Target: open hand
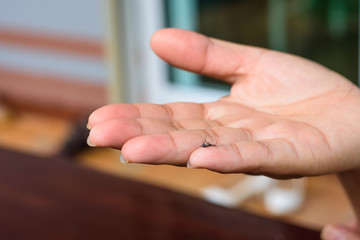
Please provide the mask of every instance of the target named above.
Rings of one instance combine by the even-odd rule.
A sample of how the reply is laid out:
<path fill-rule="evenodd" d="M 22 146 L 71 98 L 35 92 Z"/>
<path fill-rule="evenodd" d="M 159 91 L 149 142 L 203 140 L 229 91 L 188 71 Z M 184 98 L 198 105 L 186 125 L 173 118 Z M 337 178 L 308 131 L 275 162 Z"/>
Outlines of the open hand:
<path fill-rule="evenodd" d="M 163 105 L 147 104 L 115 104 L 103 107 L 91 114 L 88 125 L 91 129 L 89 140 L 91 145 L 112 147 L 122 149 L 123 161 L 141 163 L 187 165 L 196 168 L 205 168 L 221 172 L 236 172 L 252 174 L 261 174 L 278 178 L 318 175 L 360 168 L 360 92 L 357 87 L 340 75 L 318 64 L 296 56 L 264 49 L 236 44 L 214 39 L 189 31 L 177 29 L 164 29 L 155 33 L 151 41 L 151 46 L 157 55 L 174 66 L 197 73 L 210 76 L 232 84 L 231 93 L 215 102 L 199 104 L 195 103 L 171 103 Z"/>

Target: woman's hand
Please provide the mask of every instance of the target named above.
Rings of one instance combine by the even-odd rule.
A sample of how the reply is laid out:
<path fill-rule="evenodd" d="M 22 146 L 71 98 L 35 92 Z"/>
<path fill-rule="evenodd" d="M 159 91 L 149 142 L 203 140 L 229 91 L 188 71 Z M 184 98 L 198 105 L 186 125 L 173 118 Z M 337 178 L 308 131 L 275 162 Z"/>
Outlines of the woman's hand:
<path fill-rule="evenodd" d="M 195 103 L 171 103 L 163 105 L 145 104 L 116 104 L 103 107 L 92 113 L 89 119 L 90 134 L 89 141 L 91 145 L 112 147 L 122 149 L 123 161 L 141 163 L 187 165 L 196 168 L 205 168 L 221 172 L 234 172 L 265 175 L 278 178 L 318 175 L 360 168 L 360 92 L 358 88 L 342 76 L 318 64 L 293 55 L 213 39 L 190 31 L 175 29 L 164 29 L 155 33 L 151 41 L 152 48 L 162 59 L 177 67 L 201 74 L 211 76 L 232 84 L 231 93 L 215 102 L 199 104 Z M 204 142 L 212 144 L 208 147 L 203 146 Z"/>

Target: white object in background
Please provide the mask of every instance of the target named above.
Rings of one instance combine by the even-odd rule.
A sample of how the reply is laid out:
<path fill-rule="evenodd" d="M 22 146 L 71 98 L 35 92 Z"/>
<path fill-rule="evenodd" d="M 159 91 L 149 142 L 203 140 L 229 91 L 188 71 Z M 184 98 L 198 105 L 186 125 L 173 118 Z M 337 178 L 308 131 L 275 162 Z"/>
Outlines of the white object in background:
<path fill-rule="evenodd" d="M 270 212 L 274 214 L 281 215 L 296 211 L 300 208 L 304 200 L 305 196 L 305 192 L 306 184 L 305 179 L 290 179 L 292 180 L 275 181 L 264 193 L 264 202 L 266 209 Z"/>
<path fill-rule="evenodd" d="M 267 188 L 272 185 L 275 180 L 264 176 L 248 176 L 243 180 L 233 186 L 229 188 L 225 188 L 218 186 L 209 186 L 202 189 L 202 193 L 205 199 L 210 202 L 227 207 L 234 207 L 239 205 L 245 200 L 250 197 L 256 194 L 263 192 Z"/>

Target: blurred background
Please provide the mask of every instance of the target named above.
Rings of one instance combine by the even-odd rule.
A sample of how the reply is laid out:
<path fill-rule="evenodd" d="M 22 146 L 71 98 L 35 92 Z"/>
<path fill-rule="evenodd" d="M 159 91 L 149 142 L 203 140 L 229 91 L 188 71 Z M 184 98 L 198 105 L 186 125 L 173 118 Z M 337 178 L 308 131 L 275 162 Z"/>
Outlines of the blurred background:
<path fill-rule="evenodd" d="M 223 175 L 207 171 L 165 166 L 123 165 L 119 163 L 119 151 L 108 149 L 89 149 L 85 147 L 87 132 L 85 128 L 87 117 L 95 109 L 108 103 L 121 102 L 133 103 L 138 102 L 164 103 L 171 101 L 213 101 L 228 93 L 229 86 L 214 79 L 200 76 L 170 67 L 155 56 L 149 46 L 150 37 L 156 30 L 166 27 L 184 28 L 229 41 L 258 46 L 296 54 L 316 61 L 338 72 L 358 85 L 359 71 L 359 2 L 355 0 L 117 0 L 79 0 L 75 1 L 35 0 L 0 0 L 0 147 L 42 156 L 65 154 L 72 155 L 78 164 L 111 174 L 145 181 L 198 197 L 204 198 L 204 189 L 210 186 L 219 186 L 223 189 L 235 189 L 237 193 L 243 191 L 233 188 L 247 177 L 237 174 Z M 308 179 L 302 183 L 301 203 L 296 208 L 281 214 L 267 210 L 262 191 L 250 195 L 230 206 L 270 217 L 279 218 L 317 229 L 325 223 L 342 221 L 351 215 L 349 204 L 334 175 Z"/>

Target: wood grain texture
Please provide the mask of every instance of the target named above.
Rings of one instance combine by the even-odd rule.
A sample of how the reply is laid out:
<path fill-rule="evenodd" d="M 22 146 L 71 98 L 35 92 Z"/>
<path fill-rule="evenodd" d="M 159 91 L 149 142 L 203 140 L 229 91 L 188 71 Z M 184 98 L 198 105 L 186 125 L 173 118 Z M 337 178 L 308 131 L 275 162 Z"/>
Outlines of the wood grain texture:
<path fill-rule="evenodd" d="M 181 239 L 240 239 L 244 240 L 271 239 L 319 239 L 319 232 L 309 230 L 285 223 L 260 217 L 236 210 L 220 207 L 192 197 L 157 187 L 100 173 L 79 166 L 65 158 L 41 158 L 0 149 L 0 234 L 2 239 L 108 239 L 170 239 L 174 240 Z"/>
<path fill-rule="evenodd" d="M 105 84 L 96 84 L 96 82 L 102 83 L 107 82 L 103 79 L 98 79 L 95 76 L 90 82 L 88 78 L 82 77 L 61 75 L 44 71 L 37 71 L 26 69 L 18 69 L 18 67 L 10 67 L 3 64 L 0 68 L 0 100 L 5 101 L 25 109 L 38 110 L 45 112 L 55 113 L 55 115 L 64 115 L 68 116 L 88 113 L 97 108 L 107 103 L 107 93 Z M 46 51 L 56 54 L 65 54 L 69 57 L 81 57 L 85 59 L 91 59 L 104 61 L 106 56 L 105 51 L 105 39 L 96 39 L 77 37 L 64 34 L 57 35 L 39 31 L 32 31 L 24 29 L 7 28 L 0 25 L 0 45 L 11 46 L 19 50 L 28 49 L 41 52 Z"/>

